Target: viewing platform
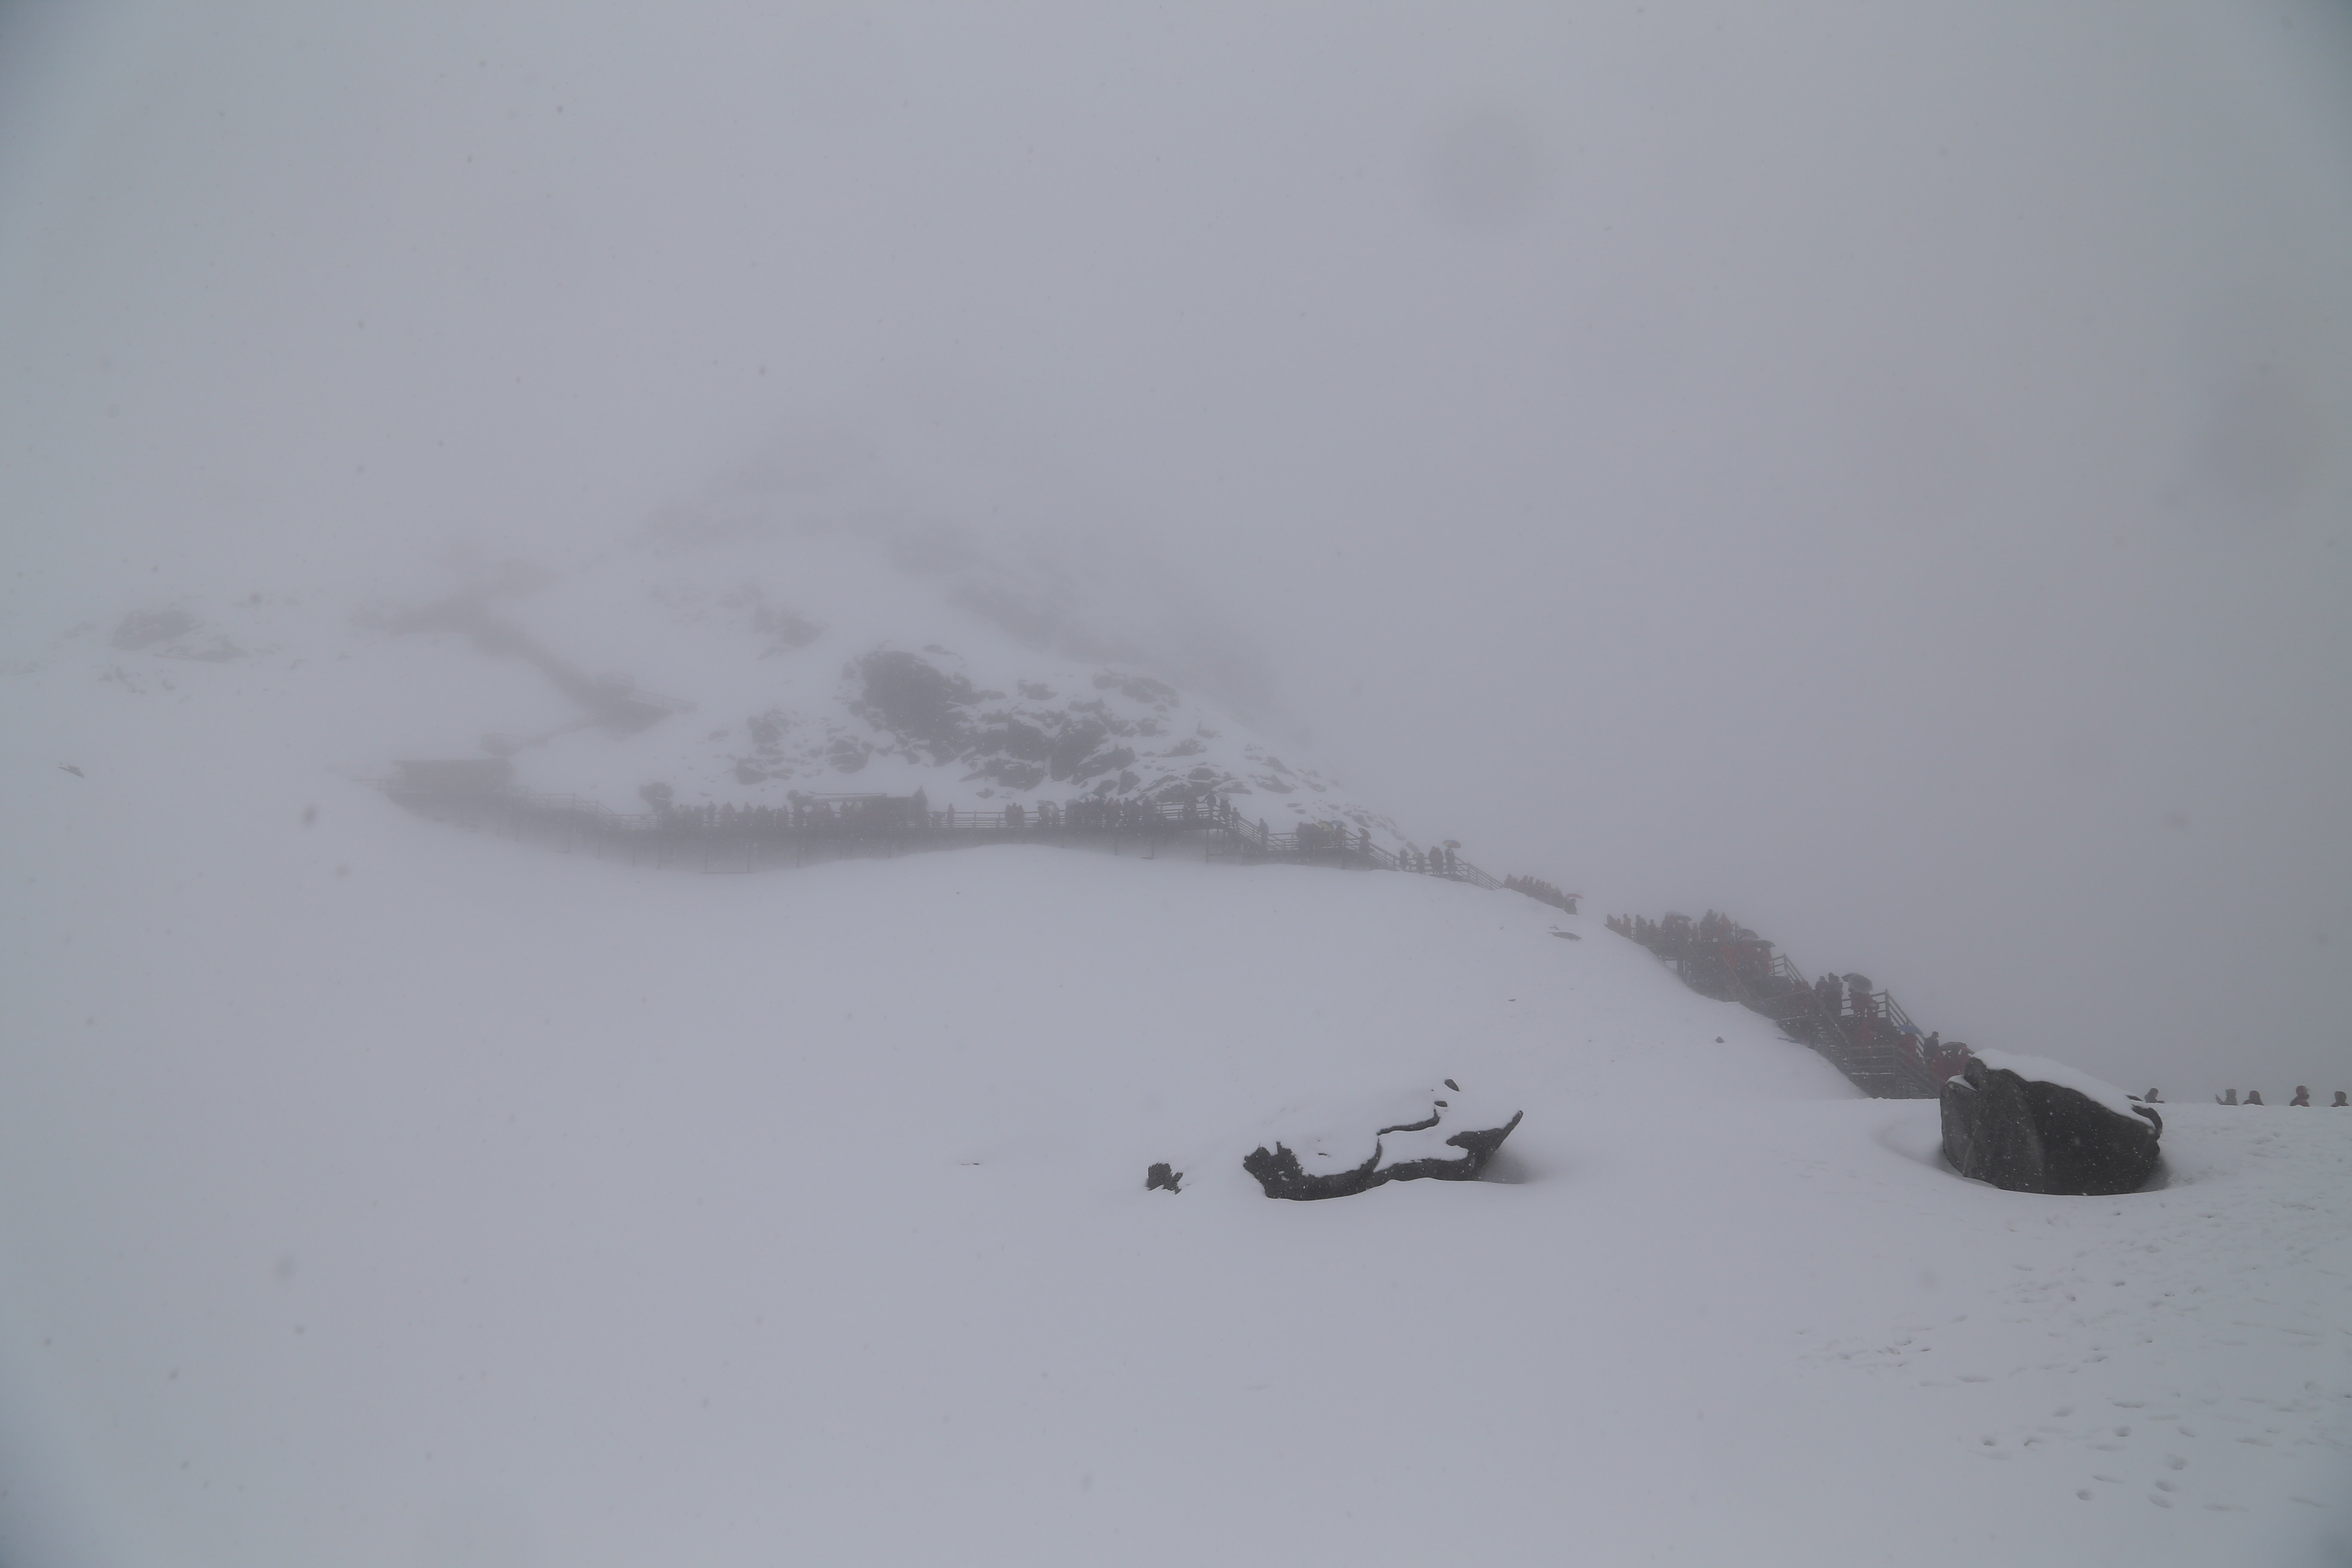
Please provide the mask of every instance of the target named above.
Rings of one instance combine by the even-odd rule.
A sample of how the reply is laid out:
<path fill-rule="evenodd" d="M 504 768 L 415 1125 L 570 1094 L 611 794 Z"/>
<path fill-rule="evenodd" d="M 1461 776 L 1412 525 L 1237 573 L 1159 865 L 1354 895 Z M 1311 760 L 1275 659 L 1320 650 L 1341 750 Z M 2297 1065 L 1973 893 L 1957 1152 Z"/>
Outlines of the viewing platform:
<path fill-rule="evenodd" d="M 1173 799 L 1090 797 L 986 810 L 933 809 L 921 790 L 911 795 L 793 794 L 782 806 L 676 805 L 652 794 L 645 812 L 621 812 L 583 796 L 528 791 L 513 784 L 511 764 L 496 758 L 401 763 L 382 786 L 390 798 L 413 812 L 464 828 L 640 863 L 737 875 L 771 868 L 1003 843 L 1039 843 L 1152 858 L 1181 854 L 1211 860 L 1286 863 L 1412 872 L 1499 889 L 1507 884 L 1460 858 L 1452 846 L 1392 851 L 1374 842 L 1369 830 L 1339 823 L 1305 823 L 1282 833 L 1244 816 L 1228 797 L 1211 793 Z"/>

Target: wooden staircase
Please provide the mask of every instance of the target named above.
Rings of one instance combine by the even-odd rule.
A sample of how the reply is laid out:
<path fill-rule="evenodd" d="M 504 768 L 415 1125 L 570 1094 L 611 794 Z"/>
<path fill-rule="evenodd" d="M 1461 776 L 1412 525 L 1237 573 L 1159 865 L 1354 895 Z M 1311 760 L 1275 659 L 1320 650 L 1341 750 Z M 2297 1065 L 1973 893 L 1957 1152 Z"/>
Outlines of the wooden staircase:
<path fill-rule="evenodd" d="M 1834 1004 L 1783 953 L 1760 961 L 1771 944 L 1758 940 L 1717 941 L 1677 934 L 1670 928 L 1643 943 L 1691 988 L 1715 999 L 1735 1002 L 1774 1020 L 1791 1039 L 1809 1046 L 1873 1099 L 1934 1099 L 1941 1092 L 1936 1074 L 1919 1050 L 1919 1031 L 1889 992 L 1879 991 L 1854 997 L 1841 982 Z"/>

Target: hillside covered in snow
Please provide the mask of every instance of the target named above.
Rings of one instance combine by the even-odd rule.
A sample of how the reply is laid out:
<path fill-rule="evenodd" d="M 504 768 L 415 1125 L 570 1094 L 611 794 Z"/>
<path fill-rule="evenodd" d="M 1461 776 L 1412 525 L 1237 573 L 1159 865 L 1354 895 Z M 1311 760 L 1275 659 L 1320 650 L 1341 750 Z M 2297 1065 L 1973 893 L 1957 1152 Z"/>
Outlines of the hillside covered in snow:
<path fill-rule="evenodd" d="M 274 588 L 130 605 L 0 679 L 9 832 L 0 867 L 0 1561 L 26 1564 L 1160 1563 L 1517 1560 L 1694 1564 L 2341 1563 L 2351 1542 L 2350 1112 L 2168 1106 L 2162 1183 L 2123 1198 L 2031 1197 L 1958 1180 L 1939 1160 L 1933 1103 L 1870 1100 L 1755 1014 L 1690 993 L 1633 942 L 1516 894 L 1384 872 L 1128 859 L 1024 845 L 721 877 L 559 855 L 403 813 L 368 782 L 398 757 L 508 754 L 535 788 L 745 800 L 872 786 L 993 802 L 1213 784 L 1275 812 L 1363 812 L 1171 679 L 982 604 L 955 573 L 908 572 L 854 532 L 797 542 L 830 551 L 824 603 L 774 570 L 760 536 L 667 547 L 656 531 L 610 561 L 351 605 Z M 1337 1165 L 1453 1093 L 1520 1121 L 1481 1182 L 1406 1181 L 1327 1203 L 1270 1202 L 1242 1161 L 1283 1138 Z"/>
<path fill-rule="evenodd" d="M 1303 823 L 1342 823 L 1391 849 L 1409 847 L 1396 825 L 1280 752 L 1219 687 L 1248 694 L 1154 625 L 1176 602 L 1131 581 L 1109 595 L 1062 558 L 982 549 L 962 531 L 815 519 L 741 521 L 691 512 L 666 517 L 562 568 L 519 561 L 470 561 L 425 577 L 408 594 L 352 595 L 286 584 L 238 592 L 163 594 L 58 637 L 35 663 L 59 679 L 86 676 L 173 700 L 200 683 L 270 688 L 331 719 L 332 767 L 380 778 L 403 758 L 509 758 L 521 787 L 642 812 L 649 789 L 679 806 L 778 806 L 801 796 L 924 793 L 934 806 L 994 809 L 1085 800 L 1221 796 L 1279 833 Z M 1179 689 L 1188 672 L 1211 689 Z"/>

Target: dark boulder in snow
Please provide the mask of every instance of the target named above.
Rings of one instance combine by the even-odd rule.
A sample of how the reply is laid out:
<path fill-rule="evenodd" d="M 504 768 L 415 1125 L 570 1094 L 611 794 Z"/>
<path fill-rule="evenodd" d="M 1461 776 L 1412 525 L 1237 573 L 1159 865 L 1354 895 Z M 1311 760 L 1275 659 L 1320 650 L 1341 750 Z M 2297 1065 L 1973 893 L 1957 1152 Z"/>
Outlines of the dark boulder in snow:
<path fill-rule="evenodd" d="M 1940 1103 L 1944 1156 L 1959 1173 L 2011 1191 L 2060 1194 L 2105 1195 L 2137 1191 L 2153 1175 L 2158 1163 L 2161 1121 L 2158 1113 L 2097 1080 L 2054 1063 L 1999 1053 L 1981 1053 L 1943 1086 Z"/>
<path fill-rule="evenodd" d="M 1448 1098 L 1433 1098 L 1426 1118 L 1376 1128 L 1368 1133 L 1328 1135 L 1307 1130 L 1297 1138 L 1298 1148 L 1277 1139 L 1270 1151 L 1262 1144 L 1243 1159 L 1244 1169 L 1258 1181 L 1268 1197 L 1305 1201 L 1349 1195 L 1393 1181 L 1422 1179 L 1476 1180 L 1524 1114 L 1516 1110 L 1506 1120 L 1465 1105 L 1452 1080 L 1447 1080 Z"/>

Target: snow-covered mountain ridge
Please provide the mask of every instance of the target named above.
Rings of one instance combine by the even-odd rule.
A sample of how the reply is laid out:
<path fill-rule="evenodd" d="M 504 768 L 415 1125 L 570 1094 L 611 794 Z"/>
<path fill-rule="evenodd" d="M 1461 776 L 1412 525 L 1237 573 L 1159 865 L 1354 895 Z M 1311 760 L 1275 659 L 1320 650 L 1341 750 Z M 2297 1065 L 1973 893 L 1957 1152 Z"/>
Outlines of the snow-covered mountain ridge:
<path fill-rule="evenodd" d="M 649 786 L 681 805 L 776 805 L 797 795 L 925 793 L 934 805 L 996 806 L 1081 799 L 1223 796 L 1278 833 L 1306 822 L 1348 824 L 1390 849 L 1414 847 L 1394 823 L 1311 768 L 1286 758 L 1231 702 L 1181 689 L 1133 647 L 1089 630 L 1049 571 L 950 552 L 960 570 L 943 575 L 901 537 L 858 530 L 682 531 L 674 526 L 644 530 L 623 545 L 562 571 L 507 563 L 457 586 L 338 605 L 332 594 L 182 595 L 131 605 L 112 624 L 87 623 L 49 654 L 128 689 L 204 683 L 196 664 L 268 672 L 261 679 L 341 689 L 337 767 L 381 776 L 398 758 L 497 755 L 511 759 L 520 785 L 637 810 Z"/>

